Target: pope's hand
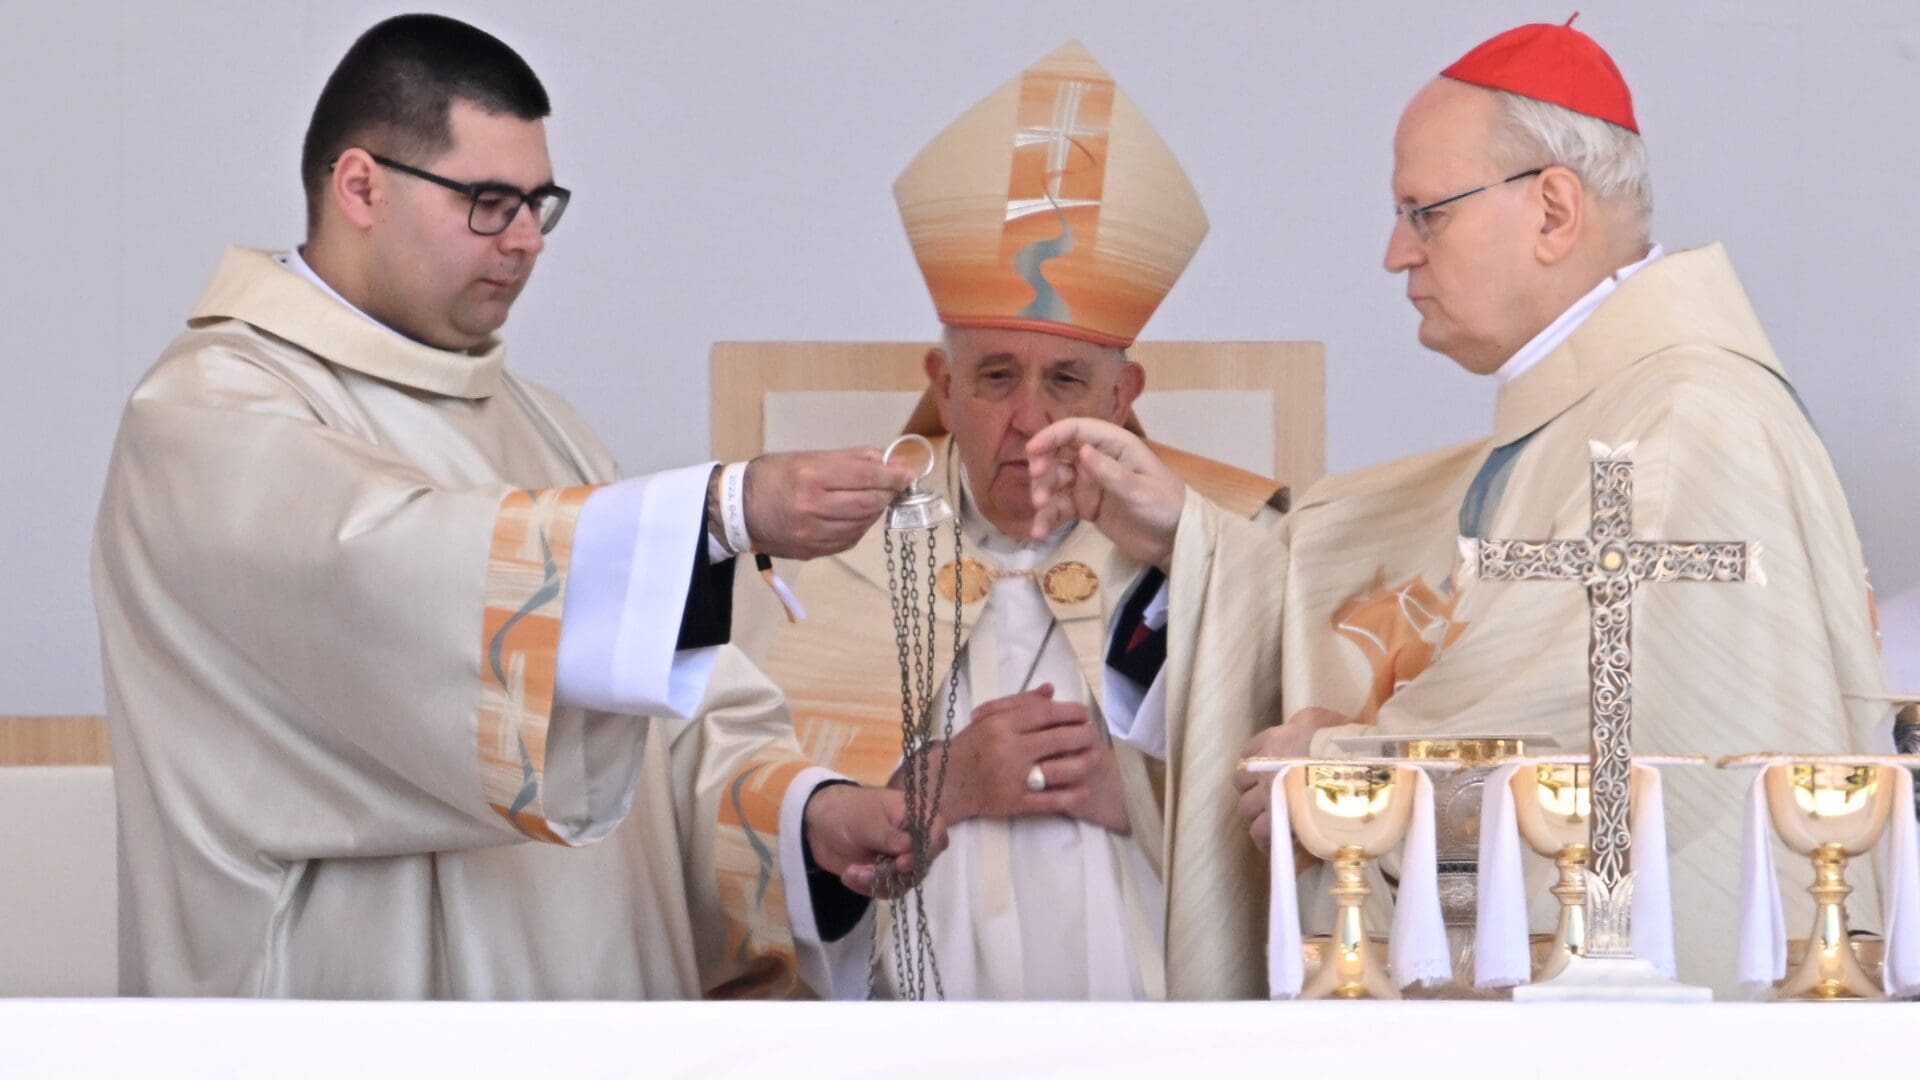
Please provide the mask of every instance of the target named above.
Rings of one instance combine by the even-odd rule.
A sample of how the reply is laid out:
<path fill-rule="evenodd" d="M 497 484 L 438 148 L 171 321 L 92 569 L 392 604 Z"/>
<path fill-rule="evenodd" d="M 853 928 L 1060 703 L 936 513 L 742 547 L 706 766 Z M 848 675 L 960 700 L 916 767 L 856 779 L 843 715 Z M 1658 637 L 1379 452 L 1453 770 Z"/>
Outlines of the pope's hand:
<path fill-rule="evenodd" d="M 747 529 L 756 551 L 775 556 L 804 559 L 834 554 L 852 547 L 871 527 L 895 495 L 911 484 L 914 474 L 903 465 L 882 463 L 880 450 L 869 447 L 846 450 L 765 454 L 753 460 L 746 469 L 744 498 Z"/>
<path fill-rule="evenodd" d="M 887 895 L 904 890 L 926 869 L 915 864 L 911 838 L 905 827 L 905 805 L 900 791 L 836 783 L 816 790 L 806 804 L 804 819 L 805 837 L 818 866 L 838 876 L 846 887 L 864 896 Z M 946 826 L 937 818 L 929 842 L 929 860 L 947 846 Z M 883 859 L 888 861 L 888 874 L 878 874 L 875 867 Z"/>
<path fill-rule="evenodd" d="M 1137 436 L 1114 424 L 1086 417 L 1058 421 L 1038 433 L 1026 444 L 1035 512 L 1032 535 L 1041 539 L 1074 518 L 1090 522 L 1133 559 L 1166 570 L 1169 566 L 1175 533 L 1185 497 L 1185 484 Z"/>
<path fill-rule="evenodd" d="M 1086 705 L 1054 701 L 1051 683 L 1032 690 L 986 702 L 975 710 L 968 725 L 946 745 L 934 747 L 934 754 L 945 753 L 948 772 L 942 813 L 955 823 L 977 817 L 1004 818 L 1044 815 L 1062 815 L 1084 820 L 1120 834 L 1131 832 L 1117 757 L 1093 723 Z M 929 776 L 937 775 L 939 756 L 929 761 Z"/>
<path fill-rule="evenodd" d="M 1309 756 L 1312 736 L 1323 728 L 1351 723 L 1351 718 L 1335 711 L 1318 707 L 1307 707 L 1296 713 L 1284 723 L 1264 730 L 1248 742 L 1242 752 L 1241 757 L 1298 758 Z M 1270 802 L 1274 773 L 1236 769 L 1234 780 L 1240 795 L 1237 806 L 1238 817 L 1245 823 L 1256 846 L 1263 852 L 1269 849 L 1271 835 Z"/>

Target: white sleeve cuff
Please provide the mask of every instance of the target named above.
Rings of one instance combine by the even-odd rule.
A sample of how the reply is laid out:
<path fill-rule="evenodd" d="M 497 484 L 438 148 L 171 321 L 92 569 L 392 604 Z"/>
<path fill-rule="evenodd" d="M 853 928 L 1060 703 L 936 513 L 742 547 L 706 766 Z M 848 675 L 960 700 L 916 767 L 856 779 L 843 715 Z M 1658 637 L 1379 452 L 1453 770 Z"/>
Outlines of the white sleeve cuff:
<path fill-rule="evenodd" d="M 802 770 L 788 786 L 783 797 L 779 821 L 779 863 L 799 975 L 819 997 L 829 1000 L 863 1000 L 867 991 L 866 965 L 869 959 L 870 922 L 874 916 L 872 903 L 858 925 L 836 942 L 821 942 L 806 874 L 804 850 L 804 811 L 808 800 L 821 784 L 846 778 L 823 767 L 815 766 Z"/>
<path fill-rule="evenodd" d="M 688 717 L 702 698 L 713 664 L 712 650 L 675 651 L 697 542 L 704 537 L 706 489 L 712 466 L 708 463 L 625 480 L 599 488 L 586 501 L 577 520 L 556 660 L 555 697 L 558 703 L 616 713 Z"/>
<path fill-rule="evenodd" d="M 1102 665 L 1102 712 L 1109 729 L 1117 738 L 1163 762 L 1167 758 L 1165 708 L 1166 690 L 1164 663 L 1152 683 L 1144 687 L 1108 666 Z M 1159 631 L 1167 625 L 1170 610 L 1168 582 L 1163 580 L 1143 613 L 1143 621 L 1150 630 Z M 1111 652 L 1113 635 L 1118 629 L 1117 624 L 1110 632 L 1108 646 Z"/>
<path fill-rule="evenodd" d="M 1106 668 L 1104 678 L 1106 695 L 1103 710 L 1109 727 L 1116 738 L 1162 762 L 1167 759 L 1166 708 L 1167 684 L 1165 664 L 1152 682 L 1143 692 L 1134 682 Z"/>
<path fill-rule="evenodd" d="M 1156 592 L 1143 613 L 1143 621 L 1150 630 L 1159 631 L 1167 626 L 1170 613 L 1170 581 L 1163 579 Z"/>

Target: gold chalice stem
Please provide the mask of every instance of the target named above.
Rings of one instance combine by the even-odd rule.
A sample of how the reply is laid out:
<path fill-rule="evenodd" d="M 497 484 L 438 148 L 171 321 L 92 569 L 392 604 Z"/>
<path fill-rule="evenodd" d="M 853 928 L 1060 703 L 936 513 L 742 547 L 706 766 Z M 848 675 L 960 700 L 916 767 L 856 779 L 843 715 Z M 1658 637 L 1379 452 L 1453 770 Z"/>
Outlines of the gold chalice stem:
<path fill-rule="evenodd" d="M 1861 968 L 1851 946 L 1844 902 L 1853 890 L 1846 884 L 1844 874 L 1848 859 L 1842 844 L 1830 843 L 1817 848 L 1811 855 L 1815 870 L 1814 882 L 1809 890 L 1817 904 L 1814 927 L 1804 959 L 1778 991 L 1778 998 L 1804 1000 L 1847 1000 L 1884 998 L 1884 992 Z"/>
<path fill-rule="evenodd" d="M 1333 860 L 1335 881 L 1329 893 L 1337 906 L 1332 938 L 1319 970 L 1302 991 L 1302 999 L 1338 998 L 1347 999 L 1398 999 L 1401 995 L 1392 984 L 1368 937 L 1364 920 L 1364 904 L 1373 891 L 1365 879 L 1366 858 L 1362 846 L 1338 847 Z"/>
<path fill-rule="evenodd" d="M 1585 955 L 1587 939 L 1586 872 L 1589 850 L 1585 844 L 1571 844 L 1561 849 L 1555 860 L 1560 873 L 1559 881 L 1549 890 L 1562 903 L 1552 947 L 1535 976 L 1535 982 L 1545 982 L 1560 974 L 1567 966 L 1571 957 Z"/>

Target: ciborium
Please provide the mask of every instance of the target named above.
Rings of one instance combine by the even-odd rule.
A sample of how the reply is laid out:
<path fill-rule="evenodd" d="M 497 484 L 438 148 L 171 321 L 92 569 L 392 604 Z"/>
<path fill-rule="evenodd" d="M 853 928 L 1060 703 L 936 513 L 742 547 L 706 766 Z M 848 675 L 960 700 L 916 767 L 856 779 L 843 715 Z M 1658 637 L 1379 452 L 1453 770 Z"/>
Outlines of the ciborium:
<path fill-rule="evenodd" d="M 1572 957 L 1585 955 L 1587 939 L 1587 871 L 1591 809 L 1592 771 L 1590 765 L 1570 763 L 1544 763 L 1522 766 L 1510 778 L 1517 824 L 1522 837 L 1537 854 L 1553 859 L 1560 874 L 1550 891 L 1561 903 L 1552 943 L 1533 978 L 1544 983 L 1565 971 Z"/>
<path fill-rule="evenodd" d="M 1869 1000 L 1885 998 L 1884 990 L 1863 969 L 1851 944 L 1845 902 L 1853 890 L 1844 877 L 1848 861 L 1872 850 L 1887 826 L 1894 801 L 1894 784 L 1908 782 L 1903 771 L 1889 766 L 1813 761 L 1783 761 L 1768 767 L 1764 780 L 1769 812 L 1777 835 L 1791 849 L 1811 860 L 1815 877 L 1809 890 L 1816 902 L 1815 922 L 1804 955 L 1775 993 L 1781 1000 Z"/>
<path fill-rule="evenodd" d="M 1497 765 L 1509 759 L 1558 747 L 1558 739 L 1545 733 L 1480 734 L 1353 736 L 1334 741 L 1335 749 L 1357 756 L 1423 764 L 1441 762 L 1459 766 L 1449 771 L 1431 770 L 1436 830 L 1436 883 L 1454 968 L 1454 979 L 1434 987 L 1408 987 L 1407 996 L 1424 999 L 1502 999 L 1507 992 L 1476 989 L 1474 977 L 1476 920 L 1479 906 L 1480 833 L 1484 789 Z"/>
<path fill-rule="evenodd" d="M 1309 852 L 1331 864 L 1334 876 L 1328 892 L 1337 909 L 1332 932 L 1318 969 L 1299 995 L 1302 999 L 1396 999 L 1401 996 L 1388 973 L 1386 963 L 1367 933 L 1362 909 L 1373 891 L 1366 881 L 1367 864 L 1398 846 L 1410 825 L 1417 780 L 1411 768 L 1372 764 L 1312 764 L 1296 767 L 1285 773 L 1287 807 L 1296 838 Z"/>

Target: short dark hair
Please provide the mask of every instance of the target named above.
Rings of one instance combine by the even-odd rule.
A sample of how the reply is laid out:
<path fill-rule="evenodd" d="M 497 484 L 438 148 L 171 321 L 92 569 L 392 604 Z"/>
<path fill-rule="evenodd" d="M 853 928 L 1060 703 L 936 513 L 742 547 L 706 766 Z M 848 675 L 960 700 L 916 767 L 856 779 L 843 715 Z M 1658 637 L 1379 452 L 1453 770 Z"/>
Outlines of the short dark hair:
<path fill-rule="evenodd" d="M 512 48 L 493 36 L 464 22 L 438 15 L 415 14 L 392 17 L 367 30 L 348 51 L 323 87 L 305 136 L 301 162 L 309 231 L 318 225 L 331 165 L 344 150 L 357 146 L 406 161 L 430 160 L 451 146 L 450 109 L 454 99 L 465 100 L 492 114 L 507 114 L 526 120 L 542 120 L 550 114 L 550 99 L 534 72 Z"/>

